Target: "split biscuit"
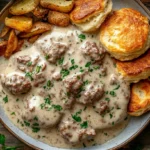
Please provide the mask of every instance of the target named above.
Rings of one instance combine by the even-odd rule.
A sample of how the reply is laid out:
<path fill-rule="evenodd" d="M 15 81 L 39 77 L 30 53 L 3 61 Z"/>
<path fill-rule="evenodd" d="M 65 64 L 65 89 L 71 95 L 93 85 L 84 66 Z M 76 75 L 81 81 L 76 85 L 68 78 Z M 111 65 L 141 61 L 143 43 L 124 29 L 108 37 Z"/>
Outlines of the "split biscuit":
<path fill-rule="evenodd" d="M 115 60 L 116 64 L 117 71 L 122 75 L 125 80 L 131 83 L 135 83 L 143 79 L 147 79 L 150 75 L 150 48 L 147 52 L 138 58 L 132 61 L 124 62 L 120 62 L 122 61 Z"/>
<path fill-rule="evenodd" d="M 150 46 L 150 28 L 148 18 L 144 16 L 139 12 L 133 9 L 129 8 L 123 8 L 121 9 L 113 12 L 106 20 L 102 25 L 100 29 L 100 41 L 101 43 L 112 56 L 117 59 L 123 61 L 127 61 L 132 60 L 138 57 L 144 53 L 146 52 L 146 51 Z"/>
<path fill-rule="evenodd" d="M 128 114 L 132 115 L 133 116 L 139 116 L 150 110 L 150 80 L 146 79 L 148 80 L 143 80 L 138 83 L 132 85 L 131 90 L 131 97 L 130 102 L 128 108 Z"/>
<path fill-rule="evenodd" d="M 108 14 L 111 12 L 112 8 L 112 0 L 76 0 L 75 3 L 75 7 L 71 13 L 70 14 L 70 18 L 73 24 L 75 24 L 81 31 L 86 32 L 92 32 L 97 30 L 104 21 Z"/>

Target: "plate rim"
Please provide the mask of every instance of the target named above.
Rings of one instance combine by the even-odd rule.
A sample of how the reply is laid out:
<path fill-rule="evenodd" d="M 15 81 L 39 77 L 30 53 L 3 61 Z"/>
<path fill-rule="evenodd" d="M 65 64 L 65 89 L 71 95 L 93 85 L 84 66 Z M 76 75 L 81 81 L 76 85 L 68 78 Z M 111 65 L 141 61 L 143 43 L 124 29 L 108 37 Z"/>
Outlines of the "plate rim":
<path fill-rule="evenodd" d="M 118 149 L 122 147 L 131 141 L 139 135 L 150 123 L 150 116 L 149 119 L 144 123 L 142 127 L 129 138 L 120 144 L 116 146 L 115 146 L 111 149 L 108 150 L 114 150 Z M 1 115 L 0 118 L 0 123 L 2 123 L 2 124 L 8 131 L 10 133 L 13 135 L 22 142 L 30 147 L 35 149 L 36 150 L 41 150 L 40 148 L 36 147 L 36 146 L 29 143 L 22 138 L 16 133 L 12 130 L 11 129 L 11 128 L 7 126 L 5 122 L 1 119 Z M 16 0 L 12 0 L 8 2 L 3 8 L 0 12 L 0 17 L 2 17 L 2 16 L 5 12 L 5 10 L 9 8 L 14 2 Z M 142 7 L 145 12 L 146 12 L 149 17 L 150 17 L 150 10 L 140 1 L 142 0 L 134 0 L 137 4 L 138 2 L 138 5 Z M 32 138 L 35 140 L 37 139 Z M 29 134 L 28 136 L 30 137 Z M 43 141 L 42 143 L 44 143 Z"/>

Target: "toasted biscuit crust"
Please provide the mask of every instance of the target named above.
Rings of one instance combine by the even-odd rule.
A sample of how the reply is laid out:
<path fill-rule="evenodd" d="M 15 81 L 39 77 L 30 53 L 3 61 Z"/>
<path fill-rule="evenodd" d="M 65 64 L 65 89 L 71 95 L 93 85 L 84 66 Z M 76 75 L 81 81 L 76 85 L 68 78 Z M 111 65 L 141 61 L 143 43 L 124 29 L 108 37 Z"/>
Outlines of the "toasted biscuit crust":
<path fill-rule="evenodd" d="M 146 112 L 150 110 L 150 82 L 147 78 L 147 80 L 143 80 L 138 83 L 132 85 L 131 90 L 131 97 L 130 102 L 128 108 L 128 113 L 133 116 L 139 116 Z"/>
<path fill-rule="evenodd" d="M 150 48 L 145 54 L 138 58 L 132 61 L 124 62 L 120 62 L 122 61 L 115 60 L 117 69 L 119 73 L 123 76 L 125 80 L 129 81 L 131 83 L 140 81 L 141 79 L 145 79 L 149 77 L 150 75 Z"/>
<path fill-rule="evenodd" d="M 70 19 L 71 19 L 73 23 L 82 23 L 88 20 L 92 17 L 97 15 L 98 13 L 103 12 L 107 3 L 107 0 L 76 0 L 75 4 L 75 8 L 74 9 L 71 13 L 70 15 Z"/>
<path fill-rule="evenodd" d="M 139 12 L 130 8 L 124 8 L 117 11 L 114 11 L 102 25 L 101 28 L 100 37 L 100 41 L 103 45 L 113 57 L 122 61 L 131 60 L 138 57 L 142 54 L 148 49 L 150 45 L 149 36 L 150 29 L 149 26 L 148 19 Z"/>

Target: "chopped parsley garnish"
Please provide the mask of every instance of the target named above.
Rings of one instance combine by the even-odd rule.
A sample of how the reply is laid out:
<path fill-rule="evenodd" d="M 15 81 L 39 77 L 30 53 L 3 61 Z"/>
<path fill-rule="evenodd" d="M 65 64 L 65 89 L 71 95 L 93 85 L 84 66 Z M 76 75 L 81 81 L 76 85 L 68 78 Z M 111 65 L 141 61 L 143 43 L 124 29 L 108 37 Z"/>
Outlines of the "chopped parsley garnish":
<path fill-rule="evenodd" d="M 38 117 L 36 115 L 34 118 L 35 121 L 38 121 Z"/>
<path fill-rule="evenodd" d="M 30 123 L 26 121 L 24 121 L 25 126 L 30 126 Z"/>
<path fill-rule="evenodd" d="M 64 61 L 64 57 L 62 57 L 62 58 L 58 60 L 58 64 L 61 65 L 62 65 Z"/>
<path fill-rule="evenodd" d="M 113 90 L 118 90 L 120 87 L 120 85 L 119 85 Z"/>
<path fill-rule="evenodd" d="M 114 97 L 116 97 L 116 93 L 114 91 L 110 91 L 110 95 Z"/>
<path fill-rule="evenodd" d="M 81 124 L 80 123 L 80 127 L 85 129 L 88 128 L 88 123 L 89 122 L 85 121 Z"/>
<path fill-rule="evenodd" d="M 81 34 L 77 36 L 79 37 L 79 38 L 83 40 L 87 38 L 86 37 L 84 34 Z"/>
<path fill-rule="evenodd" d="M 37 66 L 36 69 L 36 73 L 39 73 L 41 69 L 41 66 Z"/>
<path fill-rule="evenodd" d="M 39 126 L 39 124 L 37 123 L 35 123 L 31 126 Z"/>
<path fill-rule="evenodd" d="M 85 66 L 86 68 L 87 66 L 87 68 L 91 66 L 91 62 L 87 62 Z"/>
<path fill-rule="evenodd" d="M 3 101 L 6 103 L 8 103 L 8 96 L 7 96 L 3 98 Z"/>
<path fill-rule="evenodd" d="M 89 83 L 89 81 L 87 80 L 83 82 L 84 86 L 88 85 Z"/>
<path fill-rule="evenodd" d="M 48 60 L 49 58 L 48 54 L 47 56 L 46 54 L 45 59 Z"/>
<path fill-rule="evenodd" d="M 78 68 L 78 65 L 74 65 L 70 67 L 69 70 L 74 70 Z"/>
<path fill-rule="evenodd" d="M 62 106 L 58 105 L 52 105 L 52 106 L 55 110 L 60 111 L 62 110 Z"/>
<path fill-rule="evenodd" d="M 86 147 L 85 143 L 83 143 L 83 147 Z"/>
<path fill-rule="evenodd" d="M 108 114 L 110 115 L 110 119 L 114 116 L 112 114 Z"/>
<path fill-rule="evenodd" d="M 62 69 L 60 73 L 61 74 L 63 78 L 69 75 L 70 73 L 70 71 L 66 69 Z"/>
<path fill-rule="evenodd" d="M 12 112 L 11 115 L 15 115 L 15 112 Z"/>
<path fill-rule="evenodd" d="M 109 102 L 110 100 L 110 98 L 105 98 L 105 100 Z"/>
<path fill-rule="evenodd" d="M 32 132 L 36 133 L 40 131 L 40 128 L 38 127 L 32 127 Z"/>
<path fill-rule="evenodd" d="M 75 64 L 75 60 L 73 59 L 71 59 L 72 66 L 73 65 Z"/>
<path fill-rule="evenodd" d="M 32 64 L 32 62 L 28 62 L 27 65 L 27 66 L 31 66 Z"/>
<path fill-rule="evenodd" d="M 73 115 L 72 116 L 73 119 L 77 122 L 81 122 L 82 120 L 80 116 L 77 115 L 81 114 L 82 110 L 81 110 L 77 112 Z"/>
<path fill-rule="evenodd" d="M 17 103 L 19 100 L 19 98 L 17 98 L 16 101 Z"/>
<path fill-rule="evenodd" d="M 112 122 L 112 125 L 114 125 L 114 122 Z"/>
<path fill-rule="evenodd" d="M 44 101 L 45 99 L 45 104 L 46 104 L 50 105 L 51 103 L 50 98 L 45 98 Z"/>
<path fill-rule="evenodd" d="M 93 68 L 96 70 L 100 69 L 100 66 L 94 66 Z"/>
<path fill-rule="evenodd" d="M 43 104 L 40 104 L 41 109 L 43 109 L 44 108 L 46 104 L 45 103 L 41 103 Z"/>
<path fill-rule="evenodd" d="M 50 87 L 51 85 L 51 81 L 49 79 L 47 82 L 47 87 Z"/>
<path fill-rule="evenodd" d="M 31 78 L 30 79 L 32 82 L 33 80 L 32 73 L 31 72 L 27 72 L 25 75 L 25 77 Z"/>

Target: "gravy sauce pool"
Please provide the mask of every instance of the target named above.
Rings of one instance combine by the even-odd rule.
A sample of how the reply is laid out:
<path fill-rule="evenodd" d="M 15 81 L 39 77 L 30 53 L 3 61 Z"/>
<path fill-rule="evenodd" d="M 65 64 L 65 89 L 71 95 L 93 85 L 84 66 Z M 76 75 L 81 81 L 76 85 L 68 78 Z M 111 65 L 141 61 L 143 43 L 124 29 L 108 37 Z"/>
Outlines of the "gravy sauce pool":
<path fill-rule="evenodd" d="M 42 36 L 32 45 L 26 42 L 21 51 L 13 55 L 8 61 L 3 58 L 0 59 L 1 75 L 0 99 L 4 109 L 9 118 L 13 123 L 27 134 L 54 147 L 69 148 L 73 148 L 91 146 L 104 143 L 116 136 L 125 128 L 128 122 L 127 115 L 127 106 L 130 95 L 129 92 L 129 86 L 116 71 L 115 64 L 99 43 L 97 34 L 83 34 L 71 25 L 68 29 L 55 27 L 53 31 Z"/>

